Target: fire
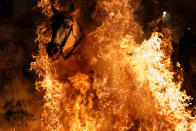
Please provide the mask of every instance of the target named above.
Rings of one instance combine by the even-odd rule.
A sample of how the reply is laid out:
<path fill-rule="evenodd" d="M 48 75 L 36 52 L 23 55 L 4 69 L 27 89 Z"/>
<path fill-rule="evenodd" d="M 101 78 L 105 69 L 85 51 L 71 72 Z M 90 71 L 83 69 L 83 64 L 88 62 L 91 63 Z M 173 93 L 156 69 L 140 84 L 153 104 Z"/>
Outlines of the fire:
<path fill-rule="evenodd" d="M 180 91 L 182 81 L 175 82 L 174 79 L 174 72 L 172 72 L 172 64 L 170 58 L 170 54 L 169 56 L 167 55 L 169 50 L 172 50 L 164 47 L 167 47 L 169 43 L 163 42 L 159 36 L 163 37 L 161 34 L 157 33 L 153 33 L 151 37 L 148 41 L 144 41 L 138 48 L 134 49 L 134 54 L 131 59 L 133 59 L 131 61 L 134 67 L 133 71 L 138 74 L 137 75 L 137 80 L 139 83 L 143 83 L 140 88 L 148 88 L 152 93 L 155 99 L 159 104 L 157 108 L 161 108 L 157 114 L 166 115 L 168 121 L 173 124 L 175 125 L 175 130 L 190 130 L 193 125 L 194 127 L 195 118 L 191 116 L 191 112 L 190 111 L 186 111 L 185 107 L 189 106 L 186 102 L 190 100 L 190 97 L 187 96 L 185 91 Z"/>
<path fill-rule="evenodd" d="M 88 131 L 107 130 L 174 130 L 196 130 L 196 120 L 186 108 L 191 97 L 187 96 L 185 91 L 181 91 L 181 85 L 183 81 L 181 73 L 177 74 L 173 70 L 173 66 L 170 58 L 173 51 L 170 36 L 164 36 L 160 33 L 154 32 L 149 40 L 145 40 L 140 44 L 136 44 L 135 39 L 142 34 L 141 27 L 134 21 L 132 9 L 129 5 L 127 0 L 113 0 L 109 2 L 105 1 L 98 2 L 98 8 L 103 9 L 108 16 L 102 25 L 93 32 L 86 36 L 85 43 L 93 43 L 84 47 L 82 56 L 86 57 L 86 61 L 94 70 L 94 74 L 79 72 L 68 76 L 64 76 L 65 81 L 58 78 L 58 72 L 53 61 L 49 59 L 45 51 L 45 44 L 49 42 L 51 38 L 51 31 L 47 29 L 44 25 L 39 26 L 37 32 L 38 36 L 37 40 L 39 43 L 39 53 L 35 58 L 35 62 L 31 62 L 31 67 L 36 70 L 40 77 L 36 84 L 37 90 L 44 90 L 44 101 L 42 117 L 42 122 L 40 125 L 41 130 L 69 130 L 73 131 L 82 130 Z M 38 5 L 43 8 L 44 12 L 48 16 L 52 15 L 50 3 L 46 0 L 41 0 Z M 181 72 L 180 64 L 176 65 Z M 173 77 L 178 74 L 177 78 Z"/>

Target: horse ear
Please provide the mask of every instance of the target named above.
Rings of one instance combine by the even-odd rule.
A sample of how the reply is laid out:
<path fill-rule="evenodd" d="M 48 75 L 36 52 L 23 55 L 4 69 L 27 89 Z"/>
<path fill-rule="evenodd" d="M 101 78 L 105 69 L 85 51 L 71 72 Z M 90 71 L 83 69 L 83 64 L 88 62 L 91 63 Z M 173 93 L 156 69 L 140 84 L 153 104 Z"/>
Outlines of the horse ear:
<path fill-rule="evenodd" d="M 80 10 L 81 9 L 76 9 L 73 3 L 70 5 L 70 7 L 69 11 L 65 11 L 64 14 L 64 16 L 74 17 L 77 16 Z"/>
<path fill-rule="evenodd" d="M 62 16 L 69 17 L 67 16 L 72 17 L 77 17 L 80 11 L 80 9 L 76 9 L 74 5 L 72 4 L 69 11 L 59 12 L 61 11 L 57 10 L 52 4 L 51 6 L 54 16 Z"/>
<path fill-rule="evenodd" d="M 76 9 L 72 11 L 72 13 L 71 11 L 69 15 L 72 16 L 77 16 L 80 10 L 81 9 Z"/>

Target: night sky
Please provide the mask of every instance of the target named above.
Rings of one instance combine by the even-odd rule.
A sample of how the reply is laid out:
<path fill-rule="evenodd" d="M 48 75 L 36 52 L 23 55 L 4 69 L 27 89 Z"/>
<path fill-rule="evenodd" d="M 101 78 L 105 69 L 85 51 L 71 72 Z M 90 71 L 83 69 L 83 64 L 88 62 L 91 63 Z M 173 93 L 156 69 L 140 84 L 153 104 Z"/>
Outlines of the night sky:
<path fill-rule="evenodd" d="M 36 36 L 35 32 L 37 24 L 42 20 L 37 17 L 41 15 L 40 10 L 36 6 L 37 2 L 34 0 L 0 0 L 0 130 L 7 127 L 19 124 L 27 120 L 35 120 L 40 118 L 42 102 L 42 94 L 37 92 L 34 87 L 34 83 L 37 77 L 34 71 L 29 71 L 31 60 L 33 62 L 32 53 L 36 53 L 37 46 L 34 40 Z M 135 5 L 135 18 L 141 25 L 147 37 L 154 30 L 150 23 L 163 15 L 163 11 L 167 11 L 167 17 L 162 25 L 171 29 L 173 32 L 176 39 L 173 43 L 174 47 L 174 52 L 172 56 L 173 61 L 179 61 L 184 69 L 184 78 L 183 89 L 187 90 L 188 94 L 192 96 L 196 99 L 196 28 L 196 0 L 134 0 L 131 4 Z"/>

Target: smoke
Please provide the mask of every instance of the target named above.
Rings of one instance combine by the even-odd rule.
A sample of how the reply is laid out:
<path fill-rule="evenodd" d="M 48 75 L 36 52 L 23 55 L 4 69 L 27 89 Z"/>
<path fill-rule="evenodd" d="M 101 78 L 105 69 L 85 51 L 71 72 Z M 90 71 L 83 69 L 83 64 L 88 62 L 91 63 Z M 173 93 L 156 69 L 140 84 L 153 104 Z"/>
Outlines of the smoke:
<path fill-rule="evenodd" d="M 134 0 L 131 3 L 135 9 L 134 14 L 137 22 L 142 26 L 145 33 L 149 36 L 149 35 L 155 27 L 159 27 L 160 28 L 165 27 L 169 28 L 172 32 L 176 42 L 178 43 L 180 38 L 184 35 L 184 30 L 188 28 L 192 29 L 191 30 L 191 33 L 195 35 L 195 24 L 194 24 L 196 20 L 195 17 L 196 11 L 194 7 L 195 3 L 196 4 L 194 0 L 187 1 L 183 1 L 171 0 L 173 1 L 167 0 L 147 0 L 149 1 L 142 0 L 138 1 Z M 157 19 L 159 19 L 162 17 L 164 12 L 166 12 L 166 16 L 165 20 L 164 17 L 161 21 Z M 152 22 L 156 24 L 157 25 L 152 26 Z"/>
<path fill-rule="evenodd" d="M 1 59 L 0 72 L 0 83 L 1 87 L 0 100 L 1 106 L 0 110 L 1 114 L 0 116 L 1 124 L 1 129 L 9 128 L 17 126 L 24 126 L 24 124 L 30 121 L 34 121 L 39 118 L 39 115 L 38 115 L 41 111 L 41 101 L 40 97 L 33 88 L 32 74 L 30 74 L 26 71 L 24 70 L 28 70 L 28 68 L 24 68 L 24 51 L 21 46 L 17 47 L 16 48 L 14 44 L 9 44 L 3 48 L 0 54 Z M 29 76 L 30 78 L 26 77 Z"/>
<path fill-rule="evenodd" d="M 30 61 L 32 60 L 31 55 L 33 48 L 33 39 L 32 30 L 33 28 L 30 22 L 31 21 L 29 7 L 25 3 L 25 1 L 17 3 L 12 2 L 14 1 L 9 0 L 1 3 L 1 13 L 4 12 L 5 14 L 1 14 L 0 31 L 1 36 L 0 37 L 0 91 L 1 89 L 0 96 L 0 130 L 10 130 L 11 128 L 18 127 L 14 129 L 20 130 L 32 124 L 36 127 L 37 123 L 39 123 L 40 118 L 42 101 L 41 100 L 41 95 L 37 93 L 34 87 L 34 80 L 36 77 L 36 75 L 28 71 L 30 66 Z M 18 12 L 11 12 L 16 9 L 16 7 Z M 6 15 L 7 11 L 10 15 Z M 20 6 L 20 9 L 18 9 L 18 6 Z"/>
<path fill-rule="evenodd" d="M 41 99 L 40 95 L 37 94 L 34 88 L 33 79 L 32 80 L 33 76 L 34 75 L 29 72 L 28 73 L 28 68 L 29 58 L 25 58 L 25 56 L 27 52 L 26 51 L 22 45 L 17 45 L 18 42 L 12 39 L 12 41 L 8 42 L 4 42 L 7 44 L 5 45 L 1 45 L 1 49 L 0 56 L 1 60 L 0 69 L 0 85 L 1 89 L 0 98 L 0 116 L 1 130 L 8 128 L 7 129 L 17 126 L 22 127 L 30 121 L 34 121 L 39 118 L 39 113 L 41 113 Z M 28 54 L 29 56 L 30 58 L 30 54 Z"/>

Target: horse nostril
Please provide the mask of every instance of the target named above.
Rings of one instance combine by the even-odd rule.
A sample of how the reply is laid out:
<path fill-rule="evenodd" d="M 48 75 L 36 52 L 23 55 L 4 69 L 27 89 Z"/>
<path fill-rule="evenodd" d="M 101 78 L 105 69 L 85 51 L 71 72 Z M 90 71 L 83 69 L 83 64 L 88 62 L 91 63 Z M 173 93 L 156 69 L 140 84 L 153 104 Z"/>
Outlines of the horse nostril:
<path fill-rule="evenodd" d="M 46 47 L 46 52 L 47 52 L 49 57 L 51 57 L 59 53 L 60 50 L 59 49 L 58 45 L 57 45 L 53 43 L 49 43 Z"/>
<path fill-rule="evenodd" d="M 57 53 L 59 49 L 57 47 L 53 47 L 52 52 L 52 54 L 56 54 Z"/>

